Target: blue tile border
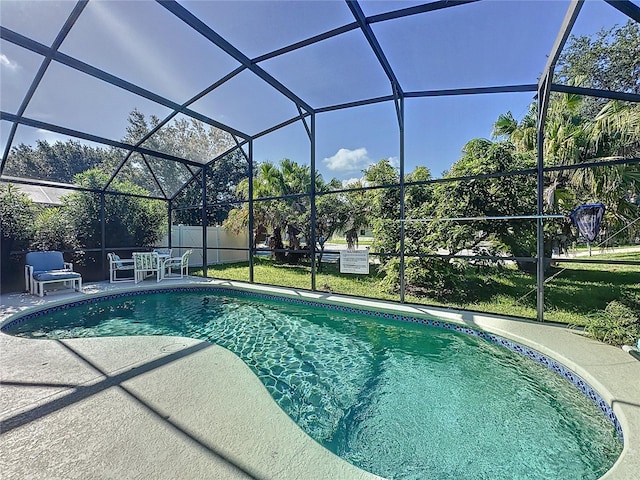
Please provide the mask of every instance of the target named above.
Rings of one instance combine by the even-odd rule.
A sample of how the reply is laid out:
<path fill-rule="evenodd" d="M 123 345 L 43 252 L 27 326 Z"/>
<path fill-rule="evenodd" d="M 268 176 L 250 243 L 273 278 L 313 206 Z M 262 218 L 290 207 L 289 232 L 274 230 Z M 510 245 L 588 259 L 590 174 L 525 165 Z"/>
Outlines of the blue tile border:
<path fill-rule="evenodd" d="M 623 440 L 623 433 L 620 423 L 612 409 L 596 390 L 577 374 L 553 359 L 531 348 L 524 346 L 500 336 L 465 326 L 451 323 L 441 320 L 415 317 L 411 316 L 319 302 L 315 301 L 225 287 L 207 286 L 163 288 L 120 292 L 101 295 L 82 299 L 46 308 L 17 317 L 1 326 L 0 330 L 5 333 L 12 328 L 30 320 L 42 317 L 53 312 L 69 309 L 78 306 L 92 304 L 112 299 L 158 293 L 187 292 L 197 292 L 201 291 L 224 294 L 232 294 L 249 297 L 328 309 L 340 312 L 351 313 L 382 318 L 390 320 L 420 324 L 449 330 L 483 339 L 491 343 L 508 349 L 516 353 L 523 355 L 553 371 L 571 383 L 586 396 L 593 401 L 613 425 L 619 438 Z"/>

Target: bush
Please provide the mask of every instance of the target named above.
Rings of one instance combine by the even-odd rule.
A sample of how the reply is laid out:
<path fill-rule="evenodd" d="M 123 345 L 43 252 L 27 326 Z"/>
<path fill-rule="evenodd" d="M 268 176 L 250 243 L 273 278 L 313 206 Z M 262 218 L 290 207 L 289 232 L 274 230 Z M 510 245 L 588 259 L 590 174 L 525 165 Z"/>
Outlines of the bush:
<path fill-rule="evenodd" d="M 105 244 L 106 248 L 123 247 L 150 246 L 158 242 L 166 230 L 167 220 L 166 206 L 161 201 L 144 198 L 150 192 L 128 181 L 113 181 L 110 186 L 113 191 L 131 195 L 115 195 L 107 194 L 105 200 Z M 101 207 L 100 194 L 88 191 L 77 191 L 63 197 L 63 212 L 74 231 L 78 244 L 83 247 L 94 248 L 102 245 Z M 80 186 L 97 190 L 108 183 L 110 177 L 98 169 L 92 169 L 75 176 L 74 180 Z"/>
<path fill-rule="evenodd" d="M 8 184 L 6 185 L 0 185 L 0 243 L 1 249 L 0 264 L 3 270 L 7 271 L 11 269 L 11 264 L 9 260 L 11 250 L 24 249 L 33 236 L 33 218 L 36 214 L 37 208 L 27 195 L 19 190 L 15 185 Z"/>
<path fill-rule="evenodd" d="M 451 262 L 447 259 L 428 257 L 426 258 L 405 258 L 405 285 L 407 293 L 420 297 L 430 297 L 435 299 L 444 300 L 453 298 L 458 299 L 468 291 L 464 265 L 457 262 Z M 386 274 L 381 283 L 388 292 L 399 292 L 399 282 L 400 260 L 392 257 L 381 269 Z"/>
<path fill-rule="evenodd" d="M 34 223 L 35 229 L 35 234 L 30 246 L 30 250 L 44 251 L 49 250 L 75 250 L 79 248 L 74 229 L 68 218 L 60 207 L 53 207 L 42 210 L 36 218 Z"/>
<path fill-rule="evenodd" d="M 585 331 L 592 337 L 603 342 L 617 346 L 625 344 L 635 344 L 640 336 L 640 301 L 636 299 L 634 300 L 615 300 L 608 303 L 604 311 L 596 315 L 590 319 L 585 327 Z"/>

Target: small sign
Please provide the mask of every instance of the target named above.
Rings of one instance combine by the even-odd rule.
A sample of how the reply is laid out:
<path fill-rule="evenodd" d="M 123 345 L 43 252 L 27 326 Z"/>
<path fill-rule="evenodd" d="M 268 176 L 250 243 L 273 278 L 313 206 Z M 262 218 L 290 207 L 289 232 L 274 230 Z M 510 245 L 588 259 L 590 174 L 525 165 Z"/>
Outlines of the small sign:
<path fill-rule="evenodd" d="M 340 273 L 369 274 L 369 251 L 367 250 L 352 251 L 344 250 L 340 252 Z"/>

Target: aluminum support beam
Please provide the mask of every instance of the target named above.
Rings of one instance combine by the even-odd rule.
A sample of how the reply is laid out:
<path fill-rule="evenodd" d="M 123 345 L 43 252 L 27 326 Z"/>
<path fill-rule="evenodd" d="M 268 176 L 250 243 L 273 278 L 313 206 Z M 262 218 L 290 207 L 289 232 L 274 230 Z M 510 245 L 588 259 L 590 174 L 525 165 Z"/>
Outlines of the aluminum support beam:
<path fill-rule="evenodd" d="M 163 153 L 136 146 L 75 130 L 68 128 L 62 127 L 26 117 L 19 117 L 13 114 L 2 111 L 0 114 L 0 120 L 5 120 L 32 127 L 50 131 L 55 133 L 83 139 L 96 143 L 107 145 L 156 157 L 177 162 L 199 168 L 203 166 L 202 164 Z"/>
<path fill-rule="evenodd" d="M 207 168 L 205 165 L 202 169 L 201 189 L 202 217 L 202 233 L 203 255 L 203 277 L 206 278 L 208 277 L 208 261 L 207 259 L 208 255 L 207 232 Z"/>
<path fill-rule="evenodd" d="M 252 62 L 256 64 L 270 59 L 311 45 L 344 33 L 354 30 L 358 28 L 358 24 L 355 22 L 342 26 L 326 32 L 306 39 L 268 53 L 253 59 Z"/>
<path fill-rule="evenodd" d="M 57 51 L 84 9 L 86 7 L 88 0 L 78 1 L 58 34 L 51 47 L 50 51 Z M 24 97 L 22 102 L 17 112 L 17 116 L 21 117 L 24 113 L 35 92 L 50 64 L 52 59 L 51 56 L 46 56 L 42 62 L 37 73 Z M 11 128 L 3 155 L 0 161 L 0 175 L 3 171 L 17 130 L 18 123 L 14 123 Z"/>
<path fill-rule="evenodd" d="M 570 32 L 582 6 L 583 0 L 572 0 L 550 53 L 538 85 L 537 158 L 537 189 L 536 193 L 537 215 L 538 215 L 536 236 L 537 240 L 537 268 L 536 309 L 538 321 L 544 321 L 544 278 L 545 274 L 544 239 L 544 225 L 542 216 L 544 212 L 544 126 L 547 113 L 552 82 L 556 63 L 569 36 Z"/>
<path fill-rule="evenodd" d="M 400 302 L 404 304 L 405 298 L 405 289 L 406 285 L 405 278 L 405 222 L 402 221 L 405 217 L 405 146 L 404 123 L 404 98 L 401 96 L 398 100 L 397 105 L 398 111 L 398 115 L 400 158 L 400 212 L 399 212 L 401 221 L 400 225 L 400 286 Z"/>
<path fill-rule="evenodd" d="M 106 256 L 106 206 L 105 193 L 101 191 L 100 196 L 100 211 L 101 233 L 101 261 L 103 276 L 104 279 L 107 275 Z"/>
<path fill-rule="evenodd" d="M 493 86 L 489 87 L 473 87 L 453 89 L 447 89 L 420 91 L 408 92 L 404 93 L 405 98 L 438 97 L 443 96 L 455 96 L 460 95 L 483 94 L 504 93 L 537 92 L 537 84 L 521 84 L 519 85 Z"/>
<path fill-rule="evenodd" d="M 390 81 L 395 98 L 401 97 L 403 92 L 399 82 L 374 33 L 367 21 L 366 17 L 357 1 L 353 0 L 346 0 L 349 7 L 365 37 L 382 67 L 389 80 Z"/>
<path fill-rule="evenodd" d="M 636 21 L 640 23 L 640 6 L 637 5 L 628 0 L 604 0 L 609 4 L 624 14 Z"/>
<path fill-rule="evenodd" d="M 248 179 L 249 183 L 248 188 L 248 224 L 249 246 L 249 282 L 254 284 L 254 254 L 256 246 L 255 247 L 254 223 L 253 200 L 254 193 L 253 164 L 253 140 L 250 140 L 248 150 L 249 150 L 248 159 Z"/>
<path fill-rule="evenodd" d="M 587 96 L 633 102 L 640 102 L 640 94 L 632 93 L 611 91 L 598 89 L 580 87 L 560 84 L 552 83 L 551 88 L 552 91 L 582 95 Z"/>
<path fill-rule="evenodd" d="M 173 204 L 171 200 L 170 200 L 168 201 L 167 201 L 168 227 L 168 233 L 167 231 L 168 239 L 168 248 L 172 248 L 173 247 L 172 242 L 172 210 Z"/>
<path fill-rule="evenodd" d="M 523 84 L 521 85 L 495 86 L 493 87 L 478 87 L 455 89 L 403 92 L 402 97 L 407 98 L 436 97 L 481 94 L 532 92 L 537 92 L 537 84 Z M 322 113 L 344 109 L 362 106 L 396 100 L 398 95 L 387 95 L 363 100 L 315 108 L 315 113 Z"/>
<path fill-rule="evenodd" d="M 311 165 L 310 205 L 311 210 L 310 215 L 311 226 L 310 224 L 311 238 L 306 241 L 311 255 L 311 290 L 316 292 L 316 217 L 317 213 L 316 208 L 316 162 L 315 125 L 315 114 L 311 114 L 311 124 L 309 133 L 310 143 Z"/>
<path fill-rule="evenodd" d="M 247 138 L 247 134 L 231 128 L 206 116 L 191 110 L 161 96 L 88 64 L 58 51 L 54 51 L 48 47 L 33 40 L 4 27 L 0 27 L 0 38 L 46 57 L 49 56 L 54 60 L 69 67 L 130 92 L 171 109 L 211 125 L 240 137 Z"/>
<path fill-rule="evenodd" d="M 559 31 L 548 57 L 547 62 L 538 83 L 538 94 L 542 88 L 548 88 L 552 81 L 556 63 L 567 40 L 581 8 L 584 0 L 572 0 Z M 545 83 L 550 84 L 545 87 Z"/>
<path fill-rule="evenodd" d="M 292 101 L 297 105 L 302 107 L 309 112 L 313 112 L 313 108 L 273 77 L 260 67 L 254 63 L 225 39 L 214 31 L 180 4 L 173 0 L 157 0 L 157 2 L 185 23 L 216 45 L 233 58 Z"/>
<path fill-rule="evenodd" d="M 431 2 L 424 4 L 375 15 L 367 18 L 367 20 L 370 24 L 404 17 L 457 6 L 473 3 L 480 0 L 438 0 L 440 1 Z"/>
<path fill-rule="evenodd" d="M 115 196 L 125 196 L 152 200 L 167 201 L 167 199 L 159 197 L 145 195 L 126 193 L 115 191 L 106 191 L 102 189 L 85 188 L 77 185 L 63 184 L 43 180 L 31 179 L 9 176 L 5 175 L 0 177 L 0 182 L 27 185 L 44 186 L 62 189 L 64 190 L 88 192 L 99 194 L 104 192 L 104 193 Z"/>
<path fill-rule="evenodd" d="M 536 194 L 537 216 L 538 214 L 536 235 L 537 241 L 537 279 L 536 288 L 537 292 L 536 303 L 537 320 L 541 322 L 544 321 L 544 291 L 545 269 L 544 232 L 544 225 L 542 217 L 544 213 L 544 126 L 548 107 L 550 91 L 550 76 L 547 76 L 547 81 L 542 84 L 538 92 L 537 153 L 537 185 Z M 553 70 L 547 73 L 553 76 Z"/>

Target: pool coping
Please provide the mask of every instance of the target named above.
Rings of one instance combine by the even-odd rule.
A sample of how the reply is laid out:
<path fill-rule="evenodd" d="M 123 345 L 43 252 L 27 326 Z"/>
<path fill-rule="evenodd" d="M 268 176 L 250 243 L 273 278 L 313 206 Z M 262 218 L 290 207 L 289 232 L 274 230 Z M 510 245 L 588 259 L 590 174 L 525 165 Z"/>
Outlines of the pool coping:
<path fill-rule="evenodd" d="M 46 308 L 74 300 L 95 298 L 117 292 L 160 290 L 182 287 L 214 287 L 255 294 L 263 294 L 291 299 L 299 303 L 310 302 L 330 305 L 334 308 L 350 310 L 359 309 L 372 310 L 387 318 L 396 319 L 407 317 L 422 319 L 435 316 L 446 322 L 476 331 L 487 332 L 528 348 L 558 362 L 592 386 L 612 410 L 620 424 L 624 435 L 624 446 L 622 454 L 612 468 L 601 479 L 634 478 L 640 468 L 640 362 L 621 349 L 602 344 L 586 337 L 577 331 L 556 325 L 546 324 L 531 321 L 443 308 L 404 304 L 339 295 L 328 293 L 223 280 L 207 280 L 191 278 L 184 281 L 157 284 L 145 282 L 136 286 L 113 286 L 105 283 L 87 285 L 85 289 L 86 295 L 74 294 L 53 295 L 49 298 L 33 300 L 33 296 L 19 296 L 18 302 L 4 295 L 0 315 L 0 326 L 10 322 L 20 311 L 27 307 Z M 337 458 L 324 464 L 345 462 Z"/>

